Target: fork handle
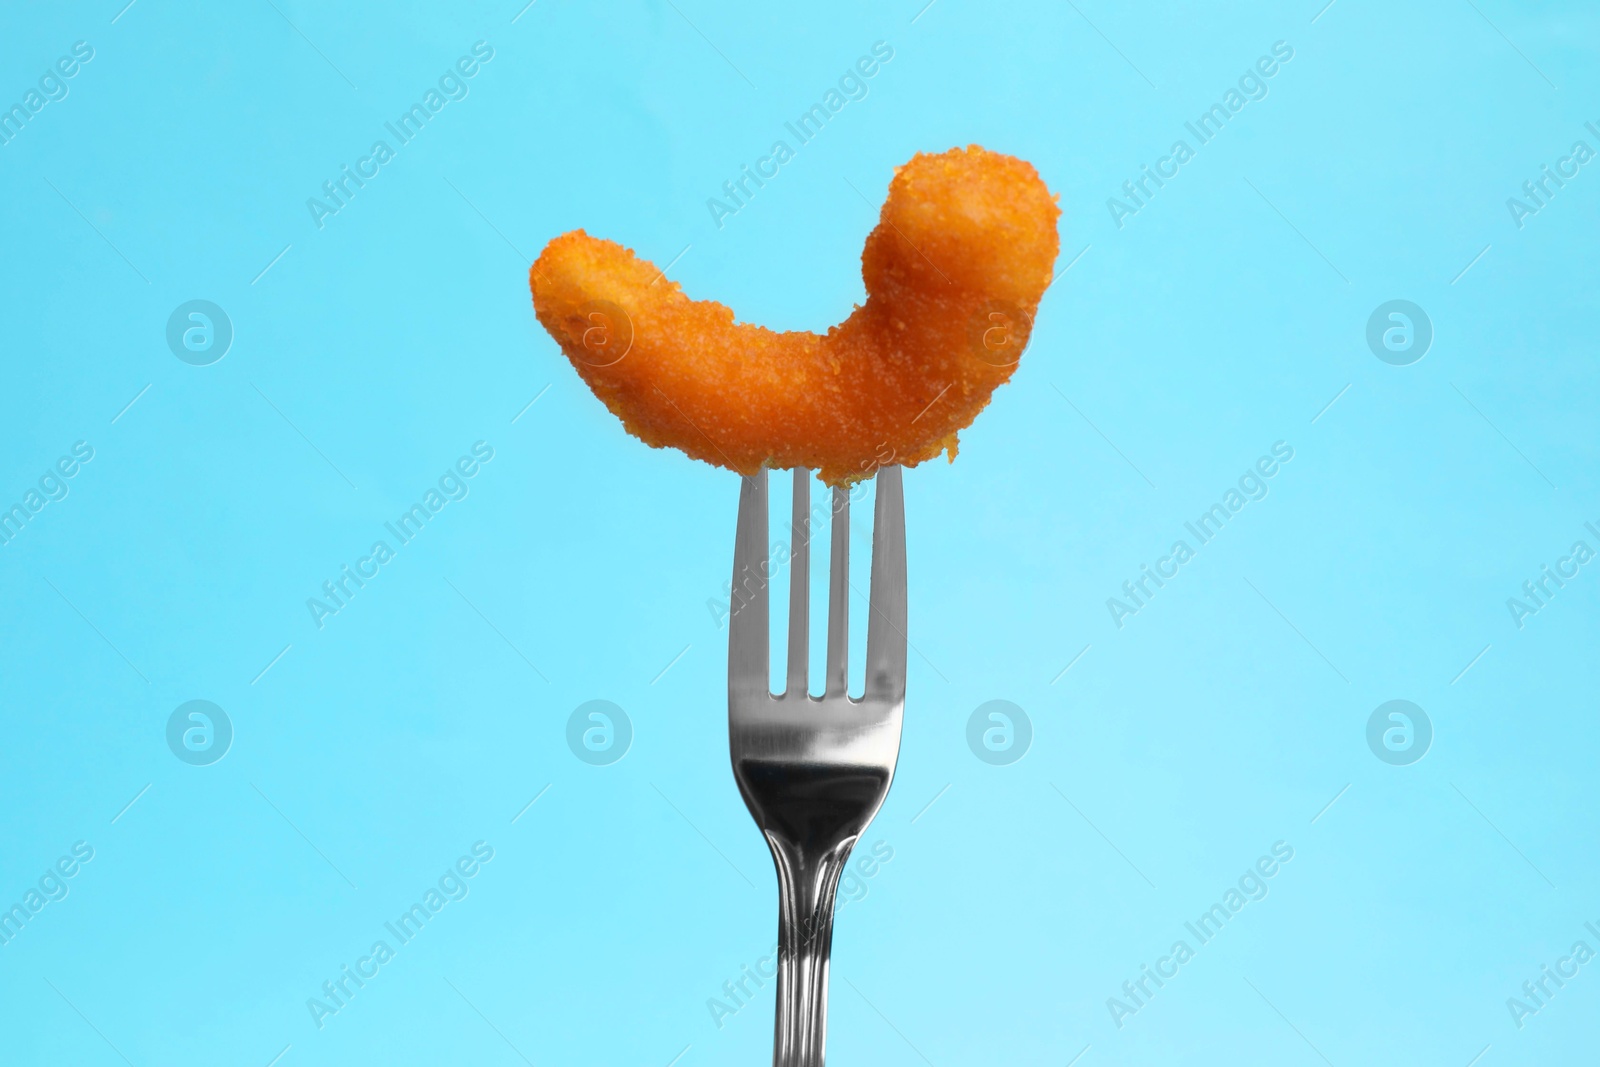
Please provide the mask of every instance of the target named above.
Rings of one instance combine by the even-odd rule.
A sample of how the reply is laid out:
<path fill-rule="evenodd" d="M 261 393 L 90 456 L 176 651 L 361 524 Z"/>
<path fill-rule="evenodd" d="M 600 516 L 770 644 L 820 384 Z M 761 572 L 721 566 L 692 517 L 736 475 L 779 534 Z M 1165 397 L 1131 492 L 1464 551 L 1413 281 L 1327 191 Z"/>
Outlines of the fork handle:
<path fill-rule="evenodd" d="M 824 1067 L 829 967 L 837 887 L 855 840 L 847 840 L 820 857 L 806 857 L 796 847 L 767 835 L 777 870 L 780 895 L 779 948 L 773 1066 L 778 1067 Z"/>

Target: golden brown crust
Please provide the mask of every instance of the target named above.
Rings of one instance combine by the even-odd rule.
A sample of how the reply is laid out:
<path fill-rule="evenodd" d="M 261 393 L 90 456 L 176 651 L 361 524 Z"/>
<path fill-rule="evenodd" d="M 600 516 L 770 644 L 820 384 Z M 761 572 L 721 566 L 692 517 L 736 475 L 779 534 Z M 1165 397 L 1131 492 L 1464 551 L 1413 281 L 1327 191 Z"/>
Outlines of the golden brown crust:
<path fill-rule="evenodd" d="M 552 239 L 529 272 L 536 314 L 588 385 L 630 432 L 654 447 L 676 447 L 694 457 L 747 474 L 762 468 L 810 467 L 833 485 L 868 477 L 885 462 L 910 466 L 945 452 L 954 458 L 958 431 L 971 424 L 997 387 L 1011 376 L 1052 273 L 1058 249 L 1055 201 L 1030 163 L 975 147 L 917 156 L 896 171 L 877 226 L 868 237 L 862 259 L 868 302 L 826 333 L 779 332 L 735 322 L 732 310 L 716 302 L 690 300 L 677 284 L 623 246 L 576 231 Z"/>

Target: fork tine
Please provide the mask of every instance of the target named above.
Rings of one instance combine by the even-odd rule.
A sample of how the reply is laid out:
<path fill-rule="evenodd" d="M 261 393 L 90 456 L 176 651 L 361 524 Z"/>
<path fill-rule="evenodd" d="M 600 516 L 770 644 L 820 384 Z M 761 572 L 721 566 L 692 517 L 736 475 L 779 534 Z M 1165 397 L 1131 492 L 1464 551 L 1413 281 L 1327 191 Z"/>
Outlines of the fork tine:
<path fill-rule="evenodd" d="M 800 697 L 807 695 L 809 658 L 809 598 L 810 470 L 798 467 L 794 472 L 791 551 L 790 562 L 788 664 L 785 694 Z"/>
<path fill-rule="evenodd" d="M 876 476 L 877 490 L 869 598 L 870 608 L 867 641 L 866 698 L 898 701 L 904 699 L 907 668 L 907 589 L 903 490 L 900 466 L 880 468 Z"/>
<path fill-rule="evenodd" d="M 729 625 L 729 693 L 751 696 L 769 693 L 768 655 L 769 651 L 767 526 L 767 472 L 763 468 L 755 476 L 742 478 L 737 524 Z"/>
<path fill-rule="evenodd" d="M 825 662 L 825 697 L 845 696 L 847 692 L 847 656 L 849 587 L 849 492 L 847 488 L 835 487 L 833 491 L 827 648 Z"/>

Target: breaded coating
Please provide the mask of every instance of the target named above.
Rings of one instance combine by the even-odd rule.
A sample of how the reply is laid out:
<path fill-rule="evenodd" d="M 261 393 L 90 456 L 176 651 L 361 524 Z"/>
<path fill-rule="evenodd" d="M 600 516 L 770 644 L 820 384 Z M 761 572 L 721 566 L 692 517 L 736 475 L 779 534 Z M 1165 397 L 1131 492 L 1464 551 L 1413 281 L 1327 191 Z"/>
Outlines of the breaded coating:
<path fill-rule="evenodd" d="M 1015 368 L 1057 259 L 1059 210 L 1041 178 L 1029 163 L 975 146 L 934 155 L 919 154 L 895 173 L 877 226 L 867 238 L 862 260 L 867 302 L 825 334 L 774 331 L 735 321 L 732 310 L 718 302 L 691 300 L 653 265 L 618 244 L 575 231 L 552 240 L 529 271 L 536 315 L 595 394 L 640 440 L 749 475 L 762 468 L 811 467 L 828 483 L 842 486 L 870 476 L 882 464 L 914 465 L 946 451 L 954 459 L 958 430 L 968 427 Z"/>

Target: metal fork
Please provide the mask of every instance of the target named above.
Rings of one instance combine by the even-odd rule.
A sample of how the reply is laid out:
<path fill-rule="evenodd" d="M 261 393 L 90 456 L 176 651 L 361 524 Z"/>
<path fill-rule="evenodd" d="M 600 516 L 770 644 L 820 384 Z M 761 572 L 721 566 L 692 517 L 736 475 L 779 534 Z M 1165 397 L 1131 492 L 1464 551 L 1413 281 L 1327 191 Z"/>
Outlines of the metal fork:
<path fill-rule="evenodd" d="M 774 1067 L 823 1067 L 825 1047 L 828 973 L 837 885 L 854 844 L 879 810 L 891 783 L 899 751 L 906 680 L 907 620 L 903 493 L 899 466 L 878 470 L 864 696 L 853 700 L 847 691 L 849 493 L 833 489 L 830 586 L 823 696 L 808 693 L 810 471 L 794 472 L 787 680 L 782 696 L 771 695 L 769 667 L 767 471 L 742 480 L 732 588 L 743 598 L 729 621 L 729 731 L 731 760 L 738 787 L 774 858 L 780 893 L 779 942 Z"/>

